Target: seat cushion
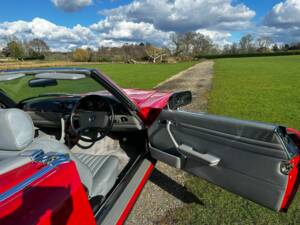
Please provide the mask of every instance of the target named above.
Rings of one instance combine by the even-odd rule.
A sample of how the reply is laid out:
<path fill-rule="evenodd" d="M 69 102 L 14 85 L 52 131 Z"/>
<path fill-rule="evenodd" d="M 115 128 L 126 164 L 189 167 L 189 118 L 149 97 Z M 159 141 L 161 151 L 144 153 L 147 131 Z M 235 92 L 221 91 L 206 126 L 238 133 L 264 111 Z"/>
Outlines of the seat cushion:
<path fill-rule="evenodd" d="M 40 149 L 44 151 L 46 153 L 51 152 L 55 152 L 65 154 L 69 154 L 70 158 L 75 162 L 81 181 L 84 185 L 89 191 L 89 193 L 92 188 L 93 181 L 93 177 L 92 174 L 89 168 L 70 152 L 68 147 L 65 145 L 54 139 L 52 139 L 45 137 L 41 137 L 43 138 L 37 138 L 24 150 L 33 150 Z"/>
<path fill-rule="evenodd" d="M 96 155 L 77 153 L 72 154 L 77 158 L 85 165 L 89 168 L 92 174 L 93 178 L 93 182 L 91 190 L 89 194 L 92 197 L 99 195 L 104 196 L 109 192 L 114 185 L 117 179 L 118 175 L 118 167 L 119 161 L 117 157 L 109 155 Z"/>

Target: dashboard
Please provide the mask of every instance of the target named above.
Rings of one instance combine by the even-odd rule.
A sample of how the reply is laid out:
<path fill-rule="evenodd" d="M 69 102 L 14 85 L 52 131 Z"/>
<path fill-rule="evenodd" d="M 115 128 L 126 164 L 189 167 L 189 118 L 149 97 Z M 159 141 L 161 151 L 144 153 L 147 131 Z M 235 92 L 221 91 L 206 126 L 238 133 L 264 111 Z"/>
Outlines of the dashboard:
<path fill-rule="evenodd" d="M 81 98 L 81 96 L 57 96 L 55 97 L 50 97 L 39 99 L 35 99 L 22 103 L 19 107 L 30 115 L 35 125 L 35 126 L 45 128 L 62 128 L 62 119 L 66 122 L 69 120 L 72 110 L 77 103 Z M 115 116 L 113 124 L 113 131 L 120 131 L 134 129 L 132 130 L 141 129 L 140 123 L 136 117 L 131 115 L 129 111 L 117 100 L 111 96 L 105 96 L 105 97 L 111 105 L 114 111 Z"/>

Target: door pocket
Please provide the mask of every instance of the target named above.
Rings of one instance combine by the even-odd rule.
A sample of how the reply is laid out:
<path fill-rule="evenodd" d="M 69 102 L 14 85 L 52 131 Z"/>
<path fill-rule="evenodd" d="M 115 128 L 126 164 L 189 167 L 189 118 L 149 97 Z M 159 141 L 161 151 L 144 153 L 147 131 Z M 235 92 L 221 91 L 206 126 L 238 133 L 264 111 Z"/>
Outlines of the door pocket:
<path fill-rule="evenodd" d="M 185 159 L 181 157 L 178 153 L 171 150 L 167 151 L 162 151 L 154 147 L 149 144 L 150 152 L 152 157 L 169 165 L 178 169 L 180 169 L 183 167 L 185 160 Z"/>

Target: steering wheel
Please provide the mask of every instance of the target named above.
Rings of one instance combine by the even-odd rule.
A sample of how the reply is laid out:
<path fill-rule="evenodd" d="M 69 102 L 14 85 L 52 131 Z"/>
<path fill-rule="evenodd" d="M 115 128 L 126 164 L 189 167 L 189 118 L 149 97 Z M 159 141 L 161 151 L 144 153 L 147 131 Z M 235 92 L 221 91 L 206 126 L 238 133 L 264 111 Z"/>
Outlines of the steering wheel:
<path fill-rule="evenodd" d="M 105 137 L 111 130 L 113 125 L 114 117 L 114 113 L 113 108 L 109 101 L 104 97 L 97 95 L 90 95 L 83 97 L 77 102 L 73 108 L 71 113 L 70 122 L 71 128 L 75 135 L 81 140 L 87 142 L 91 142 L 93 143 L 98 141 Z"/>

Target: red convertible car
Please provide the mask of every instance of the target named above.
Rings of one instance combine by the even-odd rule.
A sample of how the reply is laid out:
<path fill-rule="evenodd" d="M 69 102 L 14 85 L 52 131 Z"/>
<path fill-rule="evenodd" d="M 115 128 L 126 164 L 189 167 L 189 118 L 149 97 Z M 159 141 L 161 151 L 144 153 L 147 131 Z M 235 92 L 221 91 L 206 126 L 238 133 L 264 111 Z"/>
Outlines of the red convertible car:
<path fill-rule="evenodd" d="M 193 113 L 180 110 L 181 107 L 190 103 L 192 99 L 191 92 L 166 93 L 151 91 L 122 89 L 97 70 L 67 68 L 69 69 L 46 69 L 7 71 L 0 72 L 0 225 L 30 225 L 62 225 L 123 224 L 158 160 L 192 174 L 263 206 L 276 211 L 286 211 L 297 190 L 299 178 L 299 164 L 300 132 L 281 126 L 200 113 Z"/>

